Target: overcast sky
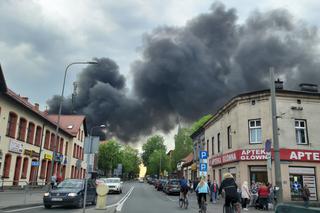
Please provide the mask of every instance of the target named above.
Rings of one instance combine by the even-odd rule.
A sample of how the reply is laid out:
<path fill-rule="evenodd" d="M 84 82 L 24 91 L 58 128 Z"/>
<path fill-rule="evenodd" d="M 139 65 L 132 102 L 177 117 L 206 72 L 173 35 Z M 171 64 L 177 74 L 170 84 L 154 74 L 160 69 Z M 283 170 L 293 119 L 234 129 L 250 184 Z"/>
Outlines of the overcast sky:
<path fill-rule="evenodd" d="M 28 96 L 33 103 L 38 102 L 44 108 L 47 100 L 54 94 L 60 93 L 63 73 L 66 65 L 74 61 L 85 61 L 97 57 L 110 57 L 119 65 L 121 73 L 126 76 L 128 87 L 132 86 L 130 72 L 130 64 L 140 57 L 140 48 L 142 44 L 142 35 L 159 26 L 183 26 L 187 21 L 201 13 L 206 13 L 214 1 L 200 0 L 123 0 L 116 1 L 106 0 L 23 0 L 17 1 L 3 0 L 0 4 L 0 61 L 8 86 L 16 92 L 24 96 Z M 236 9 L 239 23 L 245 20 L 250 12 L 257 10 L 264 11 L 276 8 L 287 8 L 296 19 L 301 19 L 311 25 L 318 25 L 320 5 L 319 0 L 281 0 L 260 1 L 254 0 L 223 0 L 227 8 L 232 7 Z M 76 73 L 83 67 L 74 65 L 72 74 L 68 76 L 67 92 L 72 91 L 72 83 L 76 78 Z"/>

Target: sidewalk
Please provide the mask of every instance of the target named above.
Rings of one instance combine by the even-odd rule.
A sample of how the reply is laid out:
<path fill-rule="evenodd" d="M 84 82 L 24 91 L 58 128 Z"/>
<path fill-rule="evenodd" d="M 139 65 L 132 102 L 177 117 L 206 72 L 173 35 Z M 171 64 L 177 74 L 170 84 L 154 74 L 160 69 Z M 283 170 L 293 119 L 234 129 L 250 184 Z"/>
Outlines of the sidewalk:
<path fill-rule="evenodd" d="M 22 190 L 17 190 L 19 191 L 10 191 L 0 192 L 0 209 L 2 209 L 15 206 L 15 207 L 24 206 L 32 206 L 41 205 L 42 203 L 43 194 L 44 192 L 39 191 L 33 192 L 35 191 L 26 192 Z"/>

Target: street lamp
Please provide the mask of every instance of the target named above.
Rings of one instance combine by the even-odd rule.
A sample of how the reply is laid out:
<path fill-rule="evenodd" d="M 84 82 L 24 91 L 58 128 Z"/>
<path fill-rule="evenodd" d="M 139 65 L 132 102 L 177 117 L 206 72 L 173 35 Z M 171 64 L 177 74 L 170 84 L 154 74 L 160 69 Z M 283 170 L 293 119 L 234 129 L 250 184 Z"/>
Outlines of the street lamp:
<path fill-rule="evenodd" d="M 63 99 L 65 87 L 66 78 L 68 70 L 72 65 L 81 64 L 91 64 L 91 65 L 95 64 L 95 65 L 99 63 L 95 61 L 89 61 L 87 62 L 74 62 L 67 65 L 65 70 L 64 75 L 63 83 L 61 95 L 59 101 L 59 109 L 57 121 L 55 133 L 55 140 L 53 146 L 53 154 L 51 164 L 50 174 L 50 178 L 52 178 L 53 174 L 54 165 L 55 161 L 56 151 L 56 144 L 57 142 L 60 125 L 60 120 L 61 116 Z"/>

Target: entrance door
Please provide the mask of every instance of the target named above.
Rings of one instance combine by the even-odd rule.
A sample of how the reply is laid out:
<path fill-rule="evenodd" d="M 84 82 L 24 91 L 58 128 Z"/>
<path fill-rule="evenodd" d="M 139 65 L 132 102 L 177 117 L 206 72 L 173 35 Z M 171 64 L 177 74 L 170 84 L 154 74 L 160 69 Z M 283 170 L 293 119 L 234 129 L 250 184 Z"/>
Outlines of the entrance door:
<path fill-rule="evenodd" d="M 20 173 L 21 167 L 21 163 L 22 159 L 21 156 L 17 156 L 15 167 L 15 171 L 14 176 L 13 185 L 16 186 L 19 184 Z"/>
<path fill-rule="evenodd" d="M 249 167 L 250 175 L 250 182 L 255 181 L 257 184 L 257 182 L 261 183 L 265 183 L 265 185 L 268 181 L 267 167 L 265 166 L 251 166 Z"/>
<path fill-rule="evenodd" d="M 37 179 L 37 173 L 38 167 L 34 166 L 33 167 L 31 162 L 31 169 L 30 174 L 29 181 L 32 185 L 36 185 Z M 32 162 L 36 162 L 38 160 L 32 160 Z"/>

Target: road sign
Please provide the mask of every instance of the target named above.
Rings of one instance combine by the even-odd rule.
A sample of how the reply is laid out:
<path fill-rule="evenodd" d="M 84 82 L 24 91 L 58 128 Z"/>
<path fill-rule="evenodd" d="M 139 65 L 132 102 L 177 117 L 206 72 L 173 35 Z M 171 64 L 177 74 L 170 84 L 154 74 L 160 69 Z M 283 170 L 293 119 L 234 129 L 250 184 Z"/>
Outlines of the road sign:
<path fill-rule="evenodd" d="M 200 151 L 199 156 L 200 159 L 207 159 L 208 157 L 208 152 L 206 151 Z"/>
<path fill-rule="evenodd" d="M 199 173 L 200 177 L 207 177 L 207 171 L 200 171 Z"/>
<path fill-rule="evenodd" d="M 265 152 L 271 152 L 271 143 L 272 145 L 271 139 L 267 139 L 265 143 Z"/>
<path fill-rule="evenodd" d="M 205 163 L 200 163 L 199 168 L 200 171 L 207 171 L 207 164 Z"/>
<path fill-rule="evenodd" d="M 31 166 L 36 167 L 40 166 L 39 165 L 39 161 L 32 161 L 31 164 Z"/>

